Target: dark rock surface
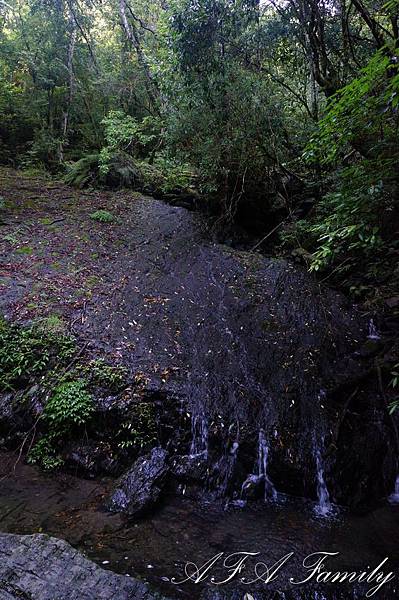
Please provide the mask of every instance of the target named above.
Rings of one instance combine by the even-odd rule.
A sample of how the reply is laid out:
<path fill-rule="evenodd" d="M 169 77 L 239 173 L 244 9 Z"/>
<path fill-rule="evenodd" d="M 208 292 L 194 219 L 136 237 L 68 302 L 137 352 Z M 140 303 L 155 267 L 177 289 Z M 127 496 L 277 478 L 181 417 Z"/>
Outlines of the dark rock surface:
<path fill-rule="evenodd" d="M 56 212 L 63 211 L 63 225 L 51 239 L 64 249 L 59 258 L 59 270 L 68 270 L 73 252 L 77 262 L 87 262 L 97 283 L 82 304 L 70 303 L 77 287 L 82 287 L 69 271 L 68 279 L 50 271 L 48 264 L 36 265 L 35 277 L 47 284 L 57 282 L 57 308 L 70 306 L 75 332 L 90 342 L 93 352 L 118 359 L 130 370 L 131 398 L 105 398 L 97 403 L 96 426 L 88 432 L 89 442 L 66 458 L 81 472 L 122 472 L 112 460 L 126 440 L 117 439 L 117 433 L 131 423 L 136 402 L 152 402 L 156 413 L 159 439 L 153 443 L 167 448 L 171 456 L 207 455 L 206 485 L 236 495 L 249 474 L 257 471 L 259 429 L 263 429 L 269 450 L 267 471 L 278 491 L 317 498 L 316 446 L 323 460 L 325 478 L 333 501 L 356 506 L 374 502 L 391 493 L 397 473 L 397 450 L 394 431 L 378 381 L 375 364 L 379 343 L 366 348 L 367 324 L 342 295 L 320 284 L 305 270 L 285 260 L 233 249 L 214 241 L 202 216 L 148 197 L 133 197 L 125 192 L 109 194 L 97 192 L 68 208 L 57 198 Z M 109 227 L 95 226 L 89 216 L 96 203 L 118 215 L 118 222 Z M 30 243 L 35 252 L 42 252 L 42 231 L 36 227 L 39 215 L 24 209 L 24 222 L 33 224 Z M 33 257 L 15 256 L 19 281 L 29 289 Z M 18 302 L 11 307 L 8 295 L 0 296 L 0 305 L 5 314 L 27 316 L 28 296 L 24 300 L 25 313 Z M 6 405 L 6 424 L 16 423 L 18 433 L 20 417 L 9 413 Z M 32 427 L 32 415 L 27 411 L 28 428 Z M 85 243 L 75 246 L 84 235 Z M 350 468 L 345 467 L 350 456 Z"/>
<path fill-rule="evenodd" d="M 183 456 L 178 456 L 174 458 L 171 468 L 172 473 L 178 480 L 198 482 L 206 480 L 208 467 L 206 457 L 203 455 L 185 455 Z"/>
<path fill-rule="evenodd" d="M 108 503 L 109 509 L 113 512 L 124 512 L 129 518 L 140 516 L 155 504 L 159 498 L 164 484 L 166 475 L 168 471 L 167 460 L 168 453 L 163 448 L 154 448 L 151 453 L 141 457 L 137 460 L 131 469 L 124 475 L 120 479 L 117 483 Z"/>
<path fill-rule="evenodd" d="M 64 541 L 41 534 L 25 536 L 6 534 L 0 534 L 0 600 L 156 600 L 162 600 L 159 594 L 151 593 L 145 584 L 134 579 L 107 571 L 94 564 Z"/>
<path fill-rule="evenodd" d="M 175 417 L 161 444 L 180 455 L 199 454 L 208 446 L 208 471 L 211 475 L 210 486 L 239 490 L 247 475 L 255 470 L 258 428 L 264 428 L 270 448 L 268 468 L 272 479 L 280 491 L 316 498 L 315 445 L 320 446 L 322 456 L 332 448 L 325 465 L 326 477 L 333 500 L 355 506 L 374 501 L 388 494 L 396 477 L 394 434 L 379 390 L 366 382 L 372 358 L 360 351 L 367 337 L 367 326 L 342 295 L 318 284 L 308 273 L 284 260 L 267 258 L 253 253 L 235 250 L 214 242 L 209 236 L 200 215 L 148 198 L 141 198 L 134 203 L 130 219 L 131 237 L 125 239 L 124 252 L 114 258 L 111 271 L 128 273 L 124 285 L 110 298 L 101 298 L 87 309 L 85 327 L 106 351 L 117 348 L 133 372 L 139 372 L 149 391 L 168 399 L 169 411 L 175 397 Z M 351 472 L 358 469 L 373 474 L 359 481 L 341 466 L 349 454 L 352 458 Z M 371 432 L 376 453 L 371 456 L 361 450 Z M 230 465 L 229 452 L 235 442 L 239 443 L 236 466 Z M 227 487 L 223 463 L 238 481 Z M 192 422 L 192 435 L 187 436 L 187 415 Z M 380 457 L 384 452 L 388 457 L 380 471 Z M 352 436 L 354 418 L 358 422 Z M 214 465 L 223 467 L 215 474 Z"/>

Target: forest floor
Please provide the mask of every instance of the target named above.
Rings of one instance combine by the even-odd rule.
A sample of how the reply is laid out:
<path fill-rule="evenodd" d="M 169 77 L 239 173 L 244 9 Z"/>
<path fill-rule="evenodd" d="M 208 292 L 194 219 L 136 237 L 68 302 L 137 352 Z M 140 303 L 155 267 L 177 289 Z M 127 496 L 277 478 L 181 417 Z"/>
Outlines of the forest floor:
<path fill-rule="evenodd" d="M 123 243 L 132 204 L 137 196 L 132 191 L 113 192 L 77 190 L 42 176 L 32 176 L 9 169 L 0 169 L 0 193 L 6 204 L 0 219 L 0 309 L 7 317 L 20 321 L 56 315 L 73 323 L 74 318 L 84 318 L 85 308 L 95 293 L 112 295 L 114 288 L 123 285 L 125 272 L 110 272 L 110 260 L 117 255 Z M 89 216 L 99 210 L 108 210 L 115 216 L 115 222 L 102 224 Z"/>

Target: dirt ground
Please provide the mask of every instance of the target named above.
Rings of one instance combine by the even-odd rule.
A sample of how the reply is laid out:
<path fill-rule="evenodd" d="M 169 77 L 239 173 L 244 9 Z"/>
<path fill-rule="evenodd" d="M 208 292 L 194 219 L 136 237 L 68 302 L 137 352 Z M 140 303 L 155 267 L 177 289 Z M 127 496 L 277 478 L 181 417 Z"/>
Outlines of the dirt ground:
<path fill-rule="evenodd" d="M 76 190 L 41 176 L 30 176 L 8 169 L 0 169 L 0 194 L 4 199 L 6 208 L 0 215 L 0 311 L 14 320 L 25 321 L 38 317 L 58 315 L 69 320 L 84 318 L 84 312 L 94 295 L 104 293 L 111 295 L 117 287 L 123 285 L 124 273 L 110 272 L 109 261 L 116 256 L 124 242 L 124 233 L 135 194 L 131 192 L 110 192 Z M 89 215 L 100 209 L 111 211 L 116 218 L 115 223 L 103 223 L 93 220 Z"/>

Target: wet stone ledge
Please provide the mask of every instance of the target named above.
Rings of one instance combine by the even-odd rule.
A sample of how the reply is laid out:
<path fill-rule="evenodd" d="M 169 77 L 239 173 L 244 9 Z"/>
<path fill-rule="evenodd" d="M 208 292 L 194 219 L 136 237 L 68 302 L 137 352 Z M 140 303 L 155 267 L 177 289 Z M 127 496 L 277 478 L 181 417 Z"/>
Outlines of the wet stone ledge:
<path fill-rule="evenodd" d="M 90 561 L 66 542 L 46 535 L 39 534 L 24 536 L 0 534 L 0 600 L 167 600 L 156 593 L 152 593 L 145 584 L 137 580 L 105 570 Z"/>

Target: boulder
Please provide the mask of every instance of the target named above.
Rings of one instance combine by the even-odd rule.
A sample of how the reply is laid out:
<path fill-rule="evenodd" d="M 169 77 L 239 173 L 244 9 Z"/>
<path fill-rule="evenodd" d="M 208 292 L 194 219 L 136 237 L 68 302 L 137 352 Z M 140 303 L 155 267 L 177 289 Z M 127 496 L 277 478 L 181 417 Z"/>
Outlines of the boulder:
<path fill-rule="evenodd" d="M 109 510 L 113 512 L 123 512 L 130 518 L 140 516 L 153 506 L 157 502 L 165 482 L 165 478 L 168 471 L 167 460 L 168 453 L 163 449 L 159 447 L 153 449 L 150 453 L 138 459 L 130 470 L 120 478 L 109 500 L 108 505 Z"/>
<path fill-rule="evenodd" d="M 105 570 L 90 561 L 64 541 L 43 534 L 21 536 L 8 534 L 0 534 L 0 600 L 143 600 L 163 600 L 159 594 L 152 594 L 145 584 L 132 578 Z"/>

